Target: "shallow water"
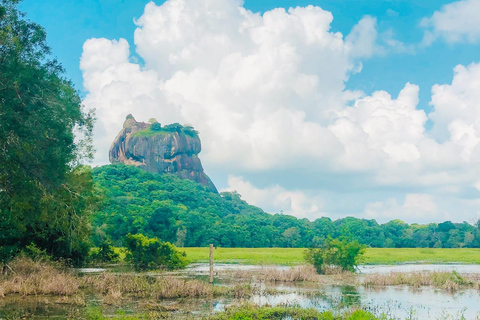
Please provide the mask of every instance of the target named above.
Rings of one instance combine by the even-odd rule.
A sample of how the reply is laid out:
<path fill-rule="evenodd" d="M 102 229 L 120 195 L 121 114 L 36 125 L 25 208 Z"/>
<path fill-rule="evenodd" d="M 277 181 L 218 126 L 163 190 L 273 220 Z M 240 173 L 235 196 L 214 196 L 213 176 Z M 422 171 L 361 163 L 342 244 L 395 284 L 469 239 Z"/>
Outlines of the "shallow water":
<path fill-rule="evenodd" d="M 252 265 L 234 264 L 230 264 L 214 263 L 214 272 L 223 271 L 258 271 L 267 268 L 274 268 L 280 270 L 288 270 L 292 267 L 287 266 L 271 265 Z M 209 272 L 209 264 L 201 263 L 195 263 L 197 264 L 192 264 L 188 266 L 184 271 L 188 272 L 201 274 Z"/>
<path fill-rule="evenodd" d="M 480 265 L 460 264 L 403 264 L 399 265 L 361 265 L 357 268 L 359 273 L 363 274 L 399 272 L 411 272 L 434 271 L 438 271 L 447 272 L 456 271 L 460 273 L 476 273 L 480 274 Z M 292 268 L 288 266 L 272 265 L 252 265 L 236 264 L 216 263 L 214 266 L 214 272 L 225 271 L 255 271 L 267 268 L 282 270 L 287 270 Z M 82 273 L 100 273 L 108 270 L 121 272 L 126 271 L 133 271 L 133 269 L 122 266 L 107 266 L 104 268 L 76 268 L 75 271 Z M 200 275 L 209 273 L 209 265 L 206 263 L 194 263 L 196 264 L 191 264 L 183 271 L 174 273 L 191 273 Z"/>
<path fill-rule="evenodd" d="M 386 314 L 389 318 L 400 319 L 463 319 L 480 319 L 480 293 L 474 290 L 466 290 L 451 294 L 443 290 L 430 288 L 414 289 L 403 286 L 391 286 L 380 288 L 365 288 L 361 286 L 337 285 L 326 285 L 318 283 L 305 283 L 271 284 L 262 282 L 254 284 L 259 287 L 261 292 L 246 300 L 261 305 L 283 305 L 313 308 L 321 311 L 332 310 L 339 312 L 352 308 L 361 308 L 372 312 L 377 315 Z M 22 318 L 37 319 L 54 318 L 58 319 L 77 318 L 85 314 L 86 308 L 56 301 L 54 297 L 7 297 L 0 300 L 0 319 L 18 319 Z M 217 299 L 169 300 L 156 301 L 162 305 L 175 305 L 178 310 L 174 315 L 180 318 L 188 318 L 193 315 L 202 316 L 222 310 L 233 303 L 245 302 L 240 300 L 221 298 Z M 433 271 L 450 271 L 455 270 L 460 273 L 480 273 L 480 265 L 404 265 L 382 266 L 361 266 L 360 271 L 364 274 L 398 272 Z M 231 279 L 219 278 L 218 281 L 224 285 L 235 282 L 233 271 L 259 271 L 265 268 L 276 268 L 284 270 L 291 268 L 283 266 L 260 266 L 233 264 L 216 264 L 214 270 Z M 178 276 L 205 278 L 209 271 L 209 264 L 195 264 L 183 271 L 175 273 Z M 101 305 L 101 297 L 91 296 L 85 298 L 87 305 Z M 139 307 L 138 301 L 130 301 L 123 304 L 123 311 L 127 305 L 132 314 Z M 83 273 L 104 272 L 100 267 L 77 270 Z M 104 307 L 106 314 L 114 315 L 121 307 Z M 280 294 L 267 294 L 271 289 L 279 290 Z"/>
<path fill-rule="evenodd" d="M 459 273 L 475 273 L 480 274 L 480 265 L 470 264 L 403 264 L 399 265 L 361 265 L 357 267 L 358 273 L 365 274 L 381 273 L 382 274 L 393 272 L 418 272 L 427 271 L 431 272 L 435 271 L 442 272 L 448 272 L 455 271 Z M 224 264 L 218 263 L 214 265 L 214 272 L 223 271 L 254 271 L 261 270 L 265 268 L 270 269 L 287 270 L 293 267 L 276 265 L 254 265 L 232 264 Z M 185 271 L 191 273 L 203 274 L 209 272 L 209 265 L 205 263 L 190 264 Z"/>
<path fill-rule="evenodd" d="M 448 272 L 455 271 L 459 273 L 476 273 L 480 274 L 480 265 L 450 264 L 446 265 L 426 264 L 405 264 L 401 265 L 362 265 L 358 267 L 358 272 L 364 274 L 383 273 L 398 272 L 410 272 L 435 271 Z"/>
<path fill-rule="evenodd" d="M 314 308 L 321 311 L 332 310 L 342 311 L 352 307 L 361 308 L 372 312 L 377 315 L 384 314 L 390 318 L 401 319 L 460 319 L 462 315 L 467 319 L 476 319 L 480 314 L 480 294 L 474 290 L 467 290 L 453 294 L 449 294 L 445 291 L 428 288 L 417 290 L 405 287 L 388 287 L 382 290 L 372 290 L 361 287 L 343 286 L 331 286 L 323 288 L 317 295 L 312 297 L 293 292 L 283 294 L 262 296 L 258 295 L 252 297 L 251 301 L 260 305 L 285 305 L 298 306 L 304 308 Z"/>

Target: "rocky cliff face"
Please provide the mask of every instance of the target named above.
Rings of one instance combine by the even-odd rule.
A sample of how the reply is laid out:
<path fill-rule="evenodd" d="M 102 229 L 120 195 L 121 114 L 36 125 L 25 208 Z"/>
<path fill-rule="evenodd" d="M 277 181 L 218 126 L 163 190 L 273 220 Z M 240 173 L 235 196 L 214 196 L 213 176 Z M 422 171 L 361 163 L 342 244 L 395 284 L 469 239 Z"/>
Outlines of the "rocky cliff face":
<path fill-rule="evenodd" d="M 172 125 L 161 128 L 160 124 L 156 123 L 152 125 L 148 123 L 138 122 L 130 114 L 123 124 L 123 128 L 117 136 L 111 146 L 109 152 L 110 163 L 115 163 L 120 162 L 129 165 L 133 165 L 141 168 L 153 173 L 171 173 L 183 178 L 192 180 L 206 186 L 214 192 L 217 192 L 216 188 L 210 179 L 204 172 L 198 155 L 201 150 L 201 145 L 200 140 L 193 128 L 186 129 L 179 125 L 176 126 Z"/>

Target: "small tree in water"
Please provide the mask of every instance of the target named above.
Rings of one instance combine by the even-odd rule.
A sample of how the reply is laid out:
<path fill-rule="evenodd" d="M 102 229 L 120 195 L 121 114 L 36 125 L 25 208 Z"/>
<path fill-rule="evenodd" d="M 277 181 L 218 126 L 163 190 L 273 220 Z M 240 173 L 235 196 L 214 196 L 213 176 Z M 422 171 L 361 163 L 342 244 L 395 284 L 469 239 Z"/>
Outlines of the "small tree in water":
<path fill-rule="evenodd" d="M 130 252 L 127 253 L 127 260 L 132 261 L 136 269 L 140 270 L 159 269 L 159 268 L 172 269 L 184 268 L 188 263 L 185 252 L 180 252 L 175 245 L 168 242 L 164 242 L 157 238 L 149 238 L 141 234 L 131 235 L 133 234 L 128 234 L 126 238 L 126 246 Z"/>
<path fill-rule="evenodd" d="M 356 240 L 350 240 L 344 237 L 337 239 L 333 239 L 329 236 L 320 248 L 311 248 L 305 251 L 304 256 L 306 261 L 314 265 L 318 273 L 324 274 L 329 266 L 340 268 L 345 271 L 349 271 L 354 272 L 359 260 L 360 256 L 364 254 L 366 246 L 361 244 Z"/>

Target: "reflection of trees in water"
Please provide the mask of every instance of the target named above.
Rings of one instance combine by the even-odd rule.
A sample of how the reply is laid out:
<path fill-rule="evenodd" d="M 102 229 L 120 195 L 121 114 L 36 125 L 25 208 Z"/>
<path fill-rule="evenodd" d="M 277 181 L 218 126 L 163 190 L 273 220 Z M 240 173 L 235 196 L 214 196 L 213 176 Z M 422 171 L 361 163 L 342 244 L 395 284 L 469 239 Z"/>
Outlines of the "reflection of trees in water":
<path fill-rule="evenodd" d="M 341 286 L 333 287 L 325 290 L 322 292 L 318 292 L 307 294 L 307 297 L 311 300 L 312 304 L 321 309 L 322 309 L 322 305 L 328 304 L 328 309 L 332 309 L 339 310 L 346 309 L 352 307 L 361 307 L 361 301 L 360 294 L 355 286 L 349 285 L 343 285 Z"/>
<path fill-rule="evenodd" d="M 355 286 L 347 285 L 342 285 L 344 286 L 340 286 L 341 294 L 341 305 L 340 307 L 360 306 L 361 304 L 360 294 Z"/>

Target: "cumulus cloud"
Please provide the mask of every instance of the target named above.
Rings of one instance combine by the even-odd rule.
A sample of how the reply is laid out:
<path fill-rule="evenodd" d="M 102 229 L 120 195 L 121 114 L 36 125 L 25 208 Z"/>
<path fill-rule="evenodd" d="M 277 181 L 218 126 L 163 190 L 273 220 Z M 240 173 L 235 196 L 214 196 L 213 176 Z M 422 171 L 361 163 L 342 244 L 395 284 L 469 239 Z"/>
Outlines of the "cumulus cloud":
<path fill-rule="evenodd" d="M 320 197 L 308 195 L 306 192 L 298 190 L 292 191 L 287 190 L 278 185 L 273 185 L 266 188 L 257 188 L 243 178 L 238 176 L 228 176 L 228 187 L 220 191 L 236 191 L 249 203 L 260 207 L 269 212 L 275 213 L 282 212 L 286 214 L 293 215 L 299 218 L 306 218 L 313 220 L 326 214 L 321 211 L 323 205 L 323 201 Z"/>
<path fill-rule="evenodd" d="M 136 21 L 135 50 L 144 63 L 140 64 L 131 58 L 129 45 L 126 40 L 91 39 L 85 42 L 81 62 L 85 89 L 88 93 L 83 103 L 89 108 L 96 108 L 98 121 L 95 128 L 96 164 L 107 163 L 108 147 L 120 129 L 125 116 L 131 112 L 140 121 L 155 117 L 162 123 L 178 122 L 191 124 L 200 132 L 203 149 L 201 156 L 203 162 L 213 175 L 237 175 L 228 179 L 229 189 L 236 189 L 249 201 L 260 206 L 311 218 L 323 214 L 322 200 L 313 193 L 315 186 L 302 186 L 300 174 L 312 181 L 326 172 L 340 180 L 347 175 L 363 177 L 355 186 L 344 185 L 343 189 L 352 191 L 360 185 L 371 190 L 386 188 L 417 188 L 412 194 L 426 194 L 440 191 L 460 195 L 467 189 L 479 186 L 480 142 L 480 65 L 457 66 L 452 84 L 433 86 L 431 103 L 435 111 L 428 115 L 418 108 L 419 87 L 408 82 L 396 98 L 386 91 L 378 91 L 367 96 L 363 92 L 346 90 L 345 84 L 351 74 L 361 71 L 362 61 L 385 50 L 378 45 L 375 18 L 366 16 L 358 22 L 346 36 L 331 30 L 332 14 L 318 7 L 311 6 L 267 11 L 262 15 L 247 11 L 238 0 L 170 0 L 161 5 L 147 4 L 143 15 Z M 251 183 L 253 177 L 281 172 L 286 183 L 271 182 L 272 187 L 260 188 Z M 288 187 L 288 177 L 300 181 L 296 187 Z M 433 131 L 426 131 L 425 126 L 428 119 L 434 122 Z M 383 204 L 378 212 L 387 210 Z M 365 200 L 373 203 L 379 200 Z"/>
<path fill-rule="evenodd" d="M 396 198 L 390 198 L 382 202 L 378 202 L 368 203 L 365 208 L 365 212 L 367 217 L 376 219 L 380 222 L 385 222 L 394 219 L 400 219 L 411 222 L 426 221 L 435 221 L 447 220 L 451 217 L 447 214 L 442 214 L 439 209 L 432 196 L 427 194 L 407 194 L 402 204 L 398 202 Z"/>
<path fill-rule="evenodd" d="M 125 113 L 133 112 L 140 118 L 148 113 L 165 122 L 173 120 L 193 124 L 202 134 L 205 160 L 217 164 L 229 162 L 246 168 L 263 169 L 271 167 L 289 166 L 288 162 L 303 158 L 328 158 L 341 147 L 333 136 L 324 126 L 347 101 L 358 97 L 361 93 L 344 90 L 344 83 L 350 74 L 359 68 L 359 58 L 371 55 L 376 34 L 374 29 L 375 21 L 369 17 L 362 19 L 345 40 L 342 34 L 330 31 L 331 13 L 314 6 L 272 10 L 260 15 L 244 9 L 239 1 L 210 0 L 206 1 L 171 0 L 159 6 L 149 2 L 142 17 L 136 21 L 138 27 L 135 33 L 136 50 L 145 62 L 144 69 L 128 60 L 128 45 L 125 40 L 90 39 L 85 43 L 81 63 L 87 95 L 84 104 L 98 110 L 98 132 L 103 134 L 105 141 L 97 140 L 98 162 L 105 161 L 106 141 L 113 139 Z M 112 128 L 117 121 L 117 129 Z"/>
<path fill-rule="evenodd" d="M 451 137 L 452 141 L 464 147 L 462 158 L 468 160 L 475 154 L 474 148 L 478 146 L 480 135 L 480 63 L 473 63 L 468 66 L 459 65 L 455 67 L 453 80 L 451 84 L 437 85 L 433 86 L 431 103 L 434 107 L 434 111 L 430 114 L 430 118 L 434 121 L 434 132 L 439 139 L 444 139 Z"/>
<path fill-rule="evenodd" d="M 457 43 L 461 42 L 466 43 L 480 43 L 480 21 L 479 17 L 480 13 L 480 0 L 463 0 L 444 5 L 439 11 L 435 11 L 431 17 L 422 19 L 421 25 L 426 28 L 423 44 L 429 45 L 437 39 L 441 38 L 450 43 Z"/>

